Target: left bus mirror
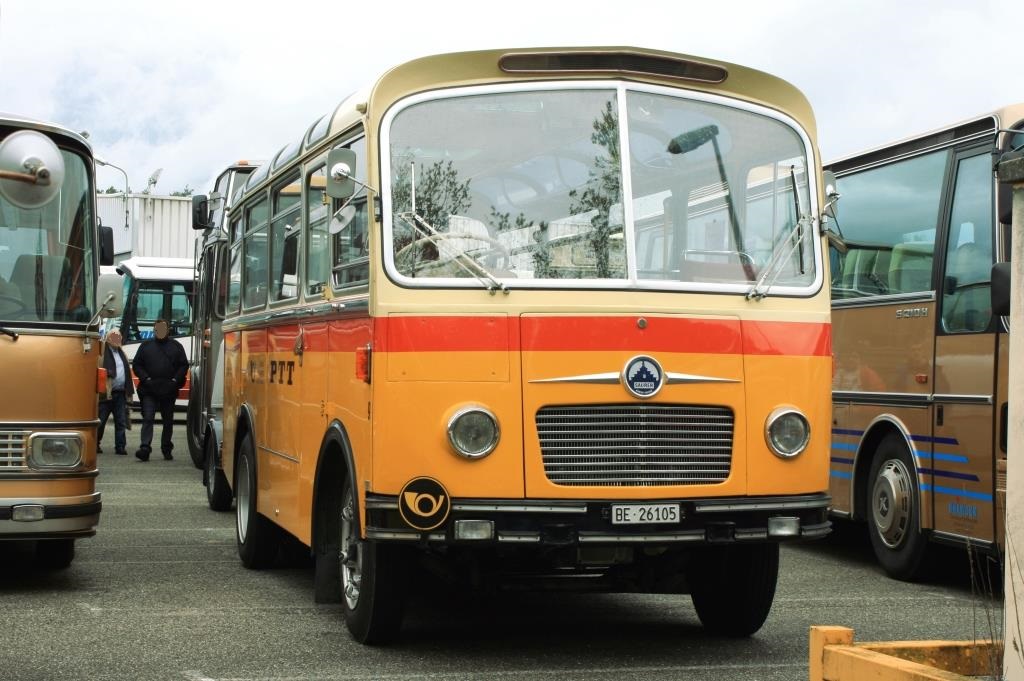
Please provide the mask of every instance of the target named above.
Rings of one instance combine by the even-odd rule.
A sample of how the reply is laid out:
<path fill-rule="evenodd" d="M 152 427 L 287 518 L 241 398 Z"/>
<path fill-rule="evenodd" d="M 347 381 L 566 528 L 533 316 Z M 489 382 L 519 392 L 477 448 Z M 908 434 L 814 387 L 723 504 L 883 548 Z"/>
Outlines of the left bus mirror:
<path fill-rule="evenodd" d="M 211 227 L 209 216 L 208 197 L 205 195 L 192 195 L 192 228 L 195 230 L 204 230 Z"/>
<path fill-rule="evenodd" d="M 8 135 L 0 144 L 0 195 L 13 205 L 23 209 L 35 209 L 47 204 L 59 194 L 64 179 L 65 169 L 63 158 L 56 144 L 47 136 L 33 130 L 21 130 Z"/>
<path fill-rule="evenodd" d="M 354 176 L 356 165 L 356 154 L 352 149 L 339 148 L 329 151 L 327 166 L 328 174 L 326 191 L 329 196 L 336 199 L 347 199 L 354 195 L 356 187 Z"/>
<path fill-rule="evenodd" d="M 99 228 L 100 250 L 100 266 L 112 266 L 114 262 L 114 237 L 112 227 L 100 224 Z"/>
<path fill-rule="evenodd" d="M 99 276 L 97 284 L 97 294 L 98 300 L 102 306 L 99 312 L 100 317 L 105 318 L 115 317 L 120 315 L 123 306 L 122 291 L 123 284 L 121 276 L 111 273 L 104 273 Z"/>
<path fill-rule="evenodd" d="M 823 178 L 825 204 L 823 212 L 832 219 L 836 219 L 838 210 L 838 202 L 840 195 L 837 189 L 837 183 L 835 174 L 831 171 L 824 171 Z"/>
<path fill-rule="evenodd" d="M 1011 263 L 1007 262 L 1000 262 L 994 264 L 991 271 L 991 306 L 994 315 L 1005 316 L 1010 315 L 1011 268 Z"/>

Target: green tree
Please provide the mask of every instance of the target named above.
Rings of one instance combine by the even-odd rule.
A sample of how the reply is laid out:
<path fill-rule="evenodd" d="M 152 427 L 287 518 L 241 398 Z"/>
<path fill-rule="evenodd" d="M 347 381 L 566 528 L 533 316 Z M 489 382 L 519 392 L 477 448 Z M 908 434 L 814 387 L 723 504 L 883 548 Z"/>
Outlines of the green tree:
<path fill-rule="evenodd" d="M 180 190 L 171 192 L 169 196 L 182 197 L 190 197 L 195 192 L 187 183 L 184 188 Z"/>

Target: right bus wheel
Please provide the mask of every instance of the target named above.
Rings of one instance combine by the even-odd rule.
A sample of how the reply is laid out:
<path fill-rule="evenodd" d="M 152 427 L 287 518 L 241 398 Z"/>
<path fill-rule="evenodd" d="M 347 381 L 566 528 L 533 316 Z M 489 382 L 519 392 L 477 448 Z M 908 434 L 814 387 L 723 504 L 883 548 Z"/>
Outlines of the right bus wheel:
<path fill-rule="evenodd" d="M 728 545 L 708 547 L 693 556 L 687 574 L 692 600 L 698 616 L 706 631 L 715 635 L 734 637 L 744 637 L 752 635 L 762 627 L 771 609 L 776 587 L 779 563 L 779 545 L 774 543 L 744 545 Z"/>
<path fill-rule="evenodd" d="M 271 566 L 276 558 L 280 542 L 277 528 L 268 519 L 257 512 L 257 488 L 255 454 L 251 434 L 247 433 L 242 441 L 236 468 L 236 536 L 238 553 L 243 565 L 250 569 L 259 569 Z"/>
<path fill-rule="evenodd" d="M 75 555 L 73 539 L 53 539 L 49 540 L 39 540 L 36 545 L 35 560 L 37 565 L 45 569 L 64 569 L 70 565 Z"/>
<path fill-rule="evenodd" d="M 204 449 L 205 483 L 209 508 L 215 511 L 230 511 L 232 500 L 232 494 L 223 470 L 217 466 L 217 442 L 215 436 L 211 435 L 206 438 Z"/>
<path fill-rule="evenodd" d="M 339 562 L 344 616 L 346 625 L 354 639 L 363 644 L 376 645 L 387 643 L 395 638 L 400 630 L 404 607 L 406 583 L 403 578 L 407 558 L 398 547 L 360 539 L 358 510 L 351 486 L 346 484 L 341 509 Z"/>
<path fill-rule="evenodd" d="M 889 576 L 909 582 L 919 576 L 928 543 L 920 531 L 918 483 L 916 468 L 904 443 L 898 435 L 890 434 L 881 441 L 872 462 L 868 482 L 866 513 L 871 544 L 878 560 Z"/>

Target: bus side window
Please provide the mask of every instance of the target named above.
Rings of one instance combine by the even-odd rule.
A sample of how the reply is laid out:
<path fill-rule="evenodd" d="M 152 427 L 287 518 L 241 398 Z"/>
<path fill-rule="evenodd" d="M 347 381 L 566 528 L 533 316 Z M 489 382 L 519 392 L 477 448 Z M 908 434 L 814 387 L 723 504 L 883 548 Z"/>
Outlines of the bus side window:
<path fill-rule="evenodd" d="M 243 275 L 243 309 L 257 308 L 266 304 L 267 298 L 268 262 L 267 222 L 268 212 L 267 201 L 265 197 L 246 209 L 245 235 L 243 241 L 244 246 Z"/>
<path fill-rule="evenodd" d="M 305 219 L 306 229 L 306 296 L 320 295 L 328 281 L 330 257 L 327 228 L 328 206 L 324 204 L 326 177 L 325 166 L 319 166 L 307 175 Z"/>
<path fill-rule="evenodd" d="M 301 193 L 300 176 L 296 174 L 287 179 L 284 184 L 275 190 L 273 196 L 273 219 L 271 225 L 271 269 L 270 273 L 271 285 L 270 297 L 272 302 L 290 299 L 297 297 L 297 284 L 298 246 L 300 229 L 301 207 Z"/>
<path fill-rule="evenodd" d="M 234 238 L 230 250 L 230 262 L 228 274 L 227 293 L 225 315 L 237 314 L 241 297 L 241 266 L 242 244 L 240 236 L 240 219 L 234 219 L 231 226 L 231 233 Z"/>
<path fill-rule="evenodd" d="M 959 161 L 950 220 L 949 238 L 947 244 L 945 277 L 943 283 L 943 304 L 942 321 L 946 332 L 979 332 L 987 329 L 991 319 L 990 280 L 993 257 L 992 239 L 993 227 L 991 164 L 989 155 L 979 155 Z"/>
<path fill-rule="evenodd" d="M 357 185 L 357 192 L 345 211 L 338 212 L 345 202 L 335 201 L 332 207 L 332 217 L 328 230 L 331 235 L 331 244 L 333 284 L 335 288 L 349 287 L 367 283 L 369 278 L 368 203 L 366 191 Z M 355 151 L 357 160 L 356 179 L 362 182 L 366 182 L 366 149 L 365 138 L 360 138 L 346 146 Z"/>

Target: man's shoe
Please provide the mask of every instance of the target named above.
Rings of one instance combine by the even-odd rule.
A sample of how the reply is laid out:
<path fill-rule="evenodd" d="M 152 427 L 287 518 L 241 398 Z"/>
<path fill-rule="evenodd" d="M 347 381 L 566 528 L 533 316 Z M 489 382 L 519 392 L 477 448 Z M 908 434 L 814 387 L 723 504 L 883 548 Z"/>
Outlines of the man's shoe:
<path fill-rule="evenodd" d="M 164 459 L 169 461 L 173 460 L 173 456 L 171 452 L 169 451 L 164 451 L 166 452 L 162 452 L 163 456 Z"/>
<path fill-rule="evenodd" d="M 116 452 L 115 450 L 115 455 L 122 456 L 126 456 L 127 454 L 128 453 L 124 450 L 117 450 Z"/>
<path fill-rule="evenodd" d="M 140 449 L 135 452 L 135 456 L 141 461 L 145 462 L 149 460 L 149 451 Z"/>

